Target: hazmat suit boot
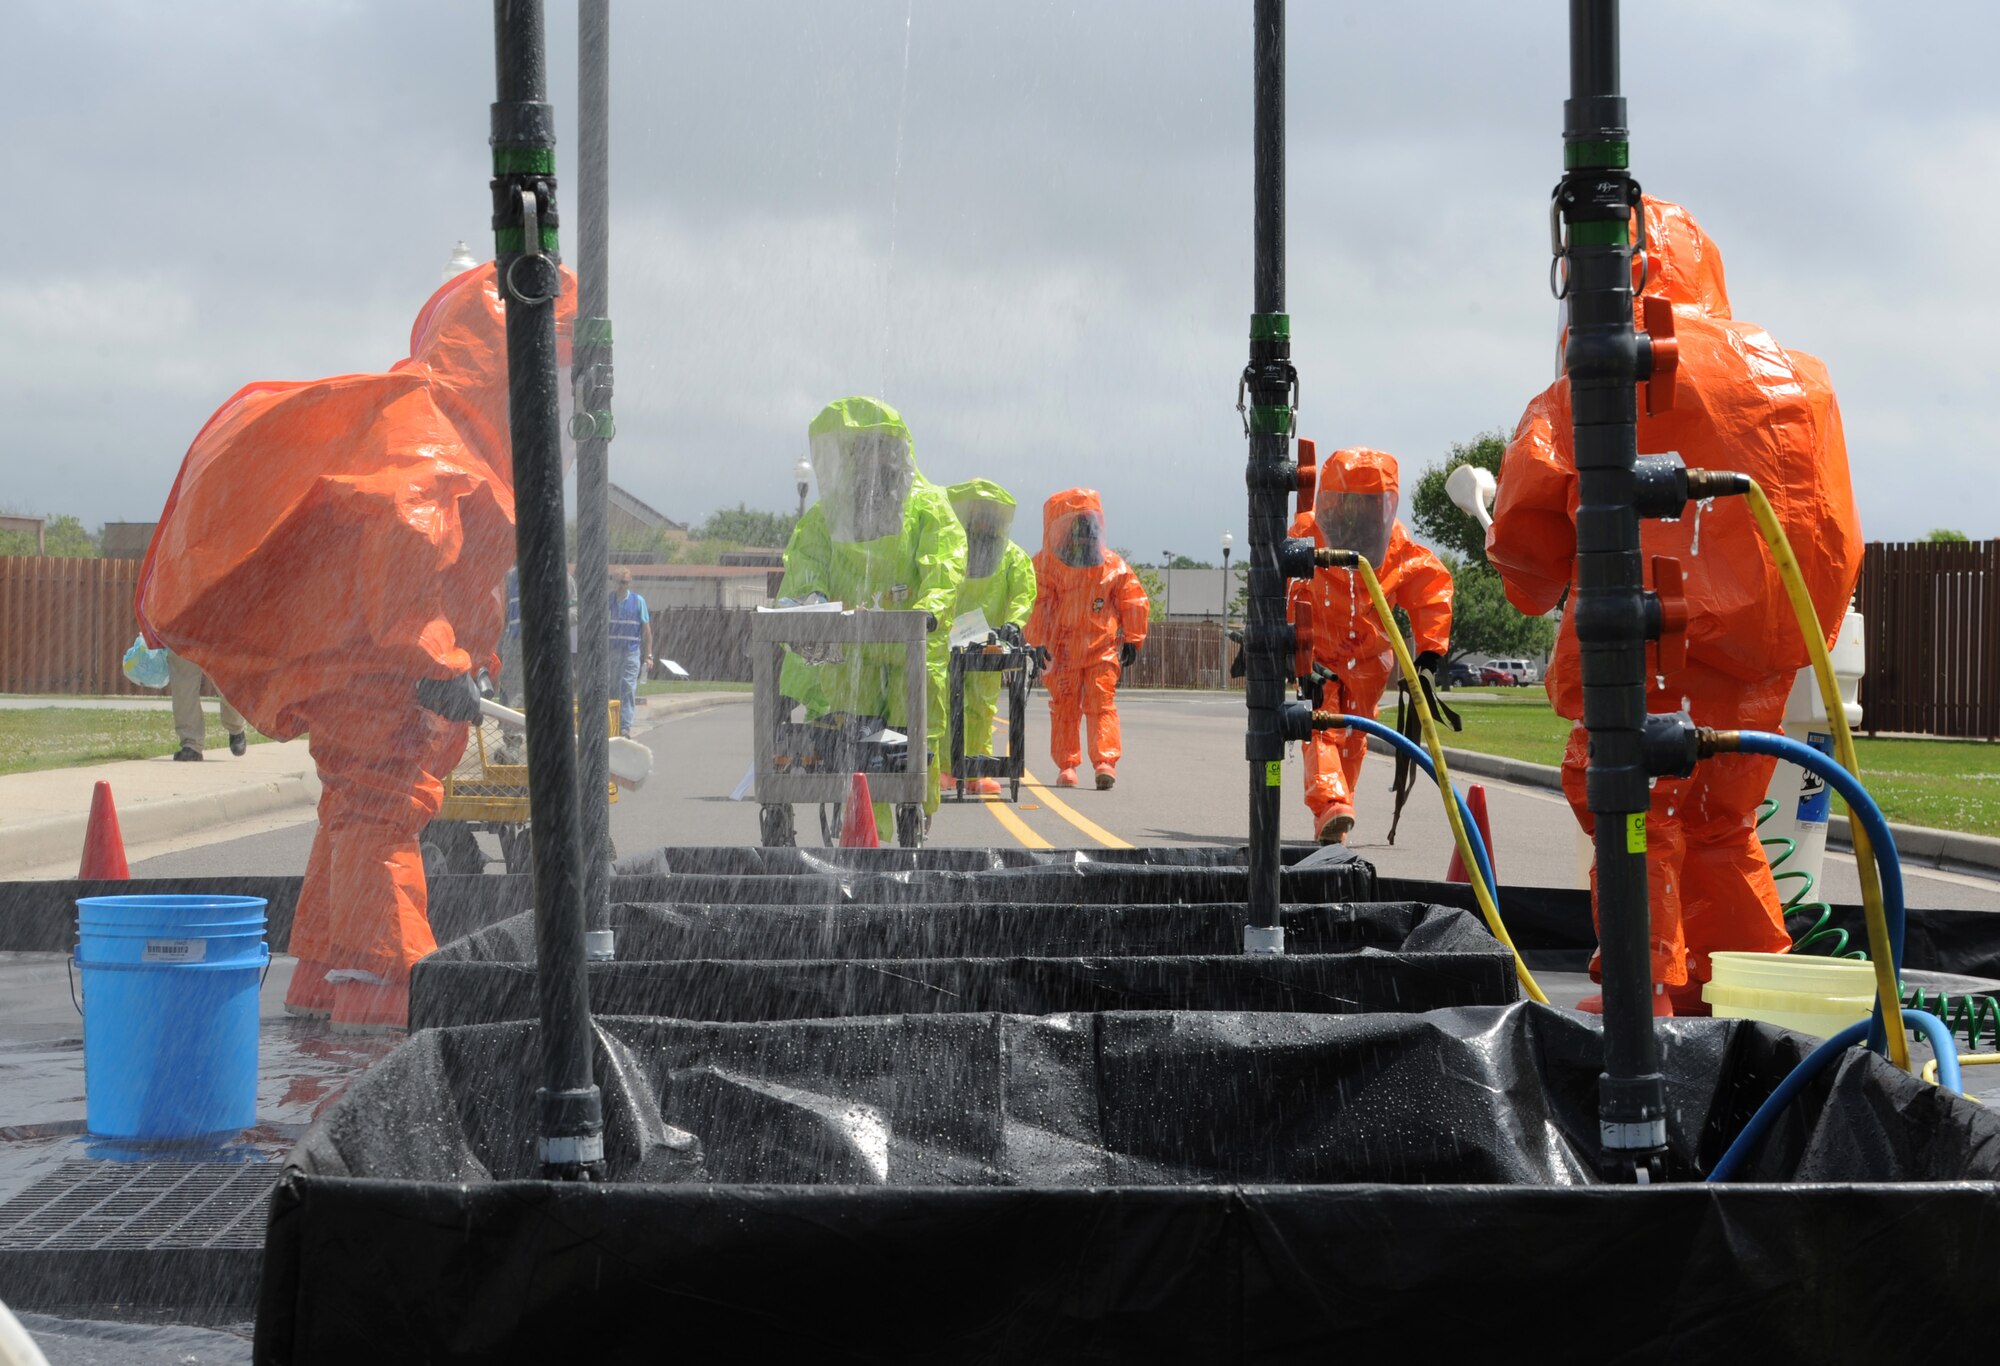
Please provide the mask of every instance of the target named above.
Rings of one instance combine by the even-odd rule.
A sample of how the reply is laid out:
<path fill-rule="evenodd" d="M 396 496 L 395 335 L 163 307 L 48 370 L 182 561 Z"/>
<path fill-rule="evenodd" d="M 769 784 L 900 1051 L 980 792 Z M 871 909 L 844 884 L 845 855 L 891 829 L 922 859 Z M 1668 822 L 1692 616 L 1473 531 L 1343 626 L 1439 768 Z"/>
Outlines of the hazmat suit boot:
<path fill-rule="evenodd" d="M 1656 984 L 1652 996 L 1652 1015 L 1657 1018 L 1672 1017 L 1680 1013 L 1676 1008 L 1674 994 L 1663 985 Z M 1601 992 L 1588 995 L 1580 999 L 1576 1008 L 1579 1012 L 1597 1015 L 1603 1014 L 1603 998 Z"/>
<path fill-rule="evenodd" d="M 1075 766 L 1059 769 L 1056 782 L 1057 788 L 1075 788 L 1079 786 L 1078 775 Z"/>
<path fill-rule="evenodd" d="M 1319 818 L 1316 833 L 1317 842 L 1323 846 L 1345 843 L 1355 824 L 1353 812 L 1330 808 Z"/>
<path fill-rule="evenodd" d="M 1116 785 L 1116 776 L 1114 767 L 1108 764 L 1101 764 L 1095 768 L 1095 780 L 1096 788 L 1101 791 L 1111 790 Z"/>
<path fill-rule="evenodd" d="M 970 789 L 974 795 L 983 796 L 1000 796 L 1004 791 L 1002 783 L 997 779 L 988 777 L 973 780 Z"/>
<path fill-rule="evenodd" d="M 1135 573 L 1106 542 L 1101 502 L 1095 490 L 1078 488 L 1056 493 L 1044 503 L 1043 547 L 1032 559 L 1038 594 L 1024 634 L 1027 642 L 1048 652 L 1041 679 L 1049 697 L 1050 755 L 1057 769 L 1074 777 L 1086 757 L 1078 727 L 1087 730 L 1088 758 L 1095 772 L 1114 770 L 1122 752 L 1115 693 L 1122 670 L 1120 659 L 1143 646 L 1149 626 L 1150 602 Z"/>
<path fill-rule="evenodd" d="M 836 713 L 880 717 L 909 736 L 909 762 L 920 763 L 929 751 L 924 813 L 934 813 L 939 803 L 946 742 L 950 624 L 965 570 L 966 538 L 943 490 L 925 480 L 915 464 L 912 434 L 896 410 L 873 398 L 849 397 L 830 404 L 809 423 L 808 441 L 820 498 L 801 518 L 788 545 L 780 596 L 803 601 L 815 593 L 854 609 L 918 611 L 929 617 L 924 659 L 926 723 L 912 734 L 907 702 L 907 650 L 903 645 L 844 646 L 838 661 L 809 662 L 797 654 L 787 654 L 780 683 L 783 694 L 805 700 L 810 719 Z M 896 835 L 891 804 L 874 803 L 878 837 L 892 843 Z"/>
<path fill-rule="evenodd" d="M 284 1003 L 286 1013 L 296 1017 L 322 1019 L 331 1015 L 333 1003 L 333 985 L 326 980 L 330 965 L 318 960 L 300 959 L 296 963 Z"/>
<path fill-rule="evenodd" d="M 1386 601 L 1409 617 L 1412 652 L 1442 654 L 1449 648 L 1455 591 L 1450 571 L 1434 553 L 1412 541 L 1396 515 L 1400 499 L 1398 463 L 1391 454 L 1361 446 L 1339 449 L 1321 460 L 1313 510 L 1294 519 L 1289 534 L 1324 548 L 1354 550 L 1370 562 Z M 1304 607 L 1311 617 L 1312 661 L 1331 677 L 1323 683 L 1322 706 L 1342 714 L 1375 719 L 1382 696 L 1399 669 L 1388 635 L 1359 571 L 1324 567 L 1288 589 L 1288 617 L 1296 624 Z M 1359 777 L 1368 752 L 1368 737 L 1356 729 L 1316 730 L 1305 743 L 1305 798 L 1321 843 L 1342 842 L 1354 823 Z"/>
<path fill-rule="evenodd" d="M 1683 208 L 1648 196 L 1641 206 L 1649 266 L 1642 277 L 1635 262 L 1635 316 L 1648 302 L 1670 306 L 1679 358 L 1672 407 L 1637 416 L 1638 454 L 1678 453 L 1689 467 L 1745 473 L 1758 481 L 1786 532 L 1820 624 L 1835 639 L 1858 578 L 1862 548 L 1838 406 L 1822 362 L 1782 346 L 1759 326 L 1732 317 L 1719 250 Z M 1795 674 L 1810 661 L 1777 570 L 1742 499 L 1691 505 L 1677 521 L 1642 520 L 1640 561 L 1651 589 L 1663 559 L 1678 561 L 1689 623 L 1684 666 L 1654 676 L 1647 707 L 1656 714 L 1686 710 L 1696 724 L 1721 729 L 1776 730 Z M 1754 825 L 1773 761 L 1746 754 L 1704 759 L 1690 779 L 1662 779 L 1654 785 L 1645 827 L 1654 981 L 1685 993 L 1707 979 L 1709 955 L 1720 950 L 1785 951 L 1790 942 Z M 1553 609 L 1575 579 L 1577 482 L 1568 382 L 1560 378 L 1528 404 L 1503 458 L 1487 553 L 1514 607 L 1533 616 Z M 1582 715 L 1581 656 L 1573 613 L 1565 615 L 1545 687 L 1558 714 L 1578 723 Z M 1579 726 L 1564 756 L 1564 789 L 1581 826 L 1594 828 L 1586 800 L 1587 743 Z"/>

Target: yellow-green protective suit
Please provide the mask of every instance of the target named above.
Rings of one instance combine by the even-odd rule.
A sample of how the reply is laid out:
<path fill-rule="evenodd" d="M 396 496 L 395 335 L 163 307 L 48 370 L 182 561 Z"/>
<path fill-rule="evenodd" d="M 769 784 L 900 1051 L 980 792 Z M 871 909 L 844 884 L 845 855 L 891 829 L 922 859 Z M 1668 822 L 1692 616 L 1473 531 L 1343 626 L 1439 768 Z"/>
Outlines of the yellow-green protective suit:
<path fill-rule="evenodd" d="M 1017 502 L 1005 489 L 989 480 L 975 479 L 950 486 L 947 491 L 953 510 L 966 532 L 968 544 L 967 575 L 958 593 L 956 615 L 980 610 L 991 628 L 1024 627 L 1036 599 L 1036 580 L 1031 556 L 1009 538 Z M 994 722 L 1002 678 L 998 673 L 973 673 L 966 676 L 964 706 L 964 753 L 991 756 Z"/>
<path fill-rule="evenodd" d="M 875 399 L 851 396 L 828 405 L 811 423 L 807 434 L 821 498 L 803 515 L 788 544 L 781 596 L 799 599 L 816 592 L 854 608 L 925 611 L 935 620 L 927 641 L 927 740 L 932 757 L 925 811 L 937 809 L 947 713 L 948 635 L 966 566 L 967 540 L 943 489 L 924 480 L 915 466 L 911 433 L 896 410 Z M 810 717 L 836 712 L 885 717 L 891 727 L 906 728 L 904 646 L 845 647 L 839 662 L 809 664 L 788 652 L 781 680 L 782 692 L 805 703 Z M 876 803 L 877 831 L 886 843 L 894 839 L 892 808 Z"/>

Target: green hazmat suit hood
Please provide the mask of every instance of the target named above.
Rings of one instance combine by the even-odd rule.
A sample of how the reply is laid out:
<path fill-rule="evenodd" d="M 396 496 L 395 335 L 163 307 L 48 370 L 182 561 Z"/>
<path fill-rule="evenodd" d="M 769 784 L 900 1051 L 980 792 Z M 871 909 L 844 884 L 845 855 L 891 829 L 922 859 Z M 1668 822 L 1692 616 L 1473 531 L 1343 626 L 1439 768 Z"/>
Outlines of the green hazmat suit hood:
<path fill-rule="evenodd" d="M 847 543 L 872 541 L 897 534 L 902 528 L 904 505 L 918 479 L 911 435 L 899 412 L 876 399 L 851 396 L 831 403 L 814 418 L 808 429 L 809 448 L 818 483 L 819 499 L 832 541 Z"/>
<path fill-rule="evenodd" d="M 965 530 L 968 542 L 967 579 L 984 580 L 997 572 L 1011 537 L 1011 530 L 1017 506 L 1016 501 L 1004 488 L 987 479 L 974 479 L 949 486 L 946 491 L 954 511 Z"/>

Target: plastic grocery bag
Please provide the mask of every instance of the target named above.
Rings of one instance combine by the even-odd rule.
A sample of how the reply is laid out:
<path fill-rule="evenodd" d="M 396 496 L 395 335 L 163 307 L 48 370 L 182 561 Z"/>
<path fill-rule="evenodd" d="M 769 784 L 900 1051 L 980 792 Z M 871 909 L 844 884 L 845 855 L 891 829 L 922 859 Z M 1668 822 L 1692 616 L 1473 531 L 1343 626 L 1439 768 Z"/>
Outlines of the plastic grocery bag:
<path fill-rule="evenodd" d="M 169 685 L 168 650 L 148 648 L 141 634 L 124 654 L 122 667 L 126 677 L 138 686 L 163 690 Z"/>

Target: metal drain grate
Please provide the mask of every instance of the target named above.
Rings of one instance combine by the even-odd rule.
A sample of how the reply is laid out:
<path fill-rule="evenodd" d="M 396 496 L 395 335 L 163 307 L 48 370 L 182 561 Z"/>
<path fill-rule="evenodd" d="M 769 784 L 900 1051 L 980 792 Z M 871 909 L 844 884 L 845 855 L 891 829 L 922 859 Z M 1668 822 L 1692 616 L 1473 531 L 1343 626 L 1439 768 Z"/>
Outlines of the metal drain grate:
<path fill-rule="evenodd" d="M 269 1195 L 278 1181 L 281 1163 L 67 1162 L 0 1207 L 0 1252 L 147 1250 L 262 1249 Z"/>

